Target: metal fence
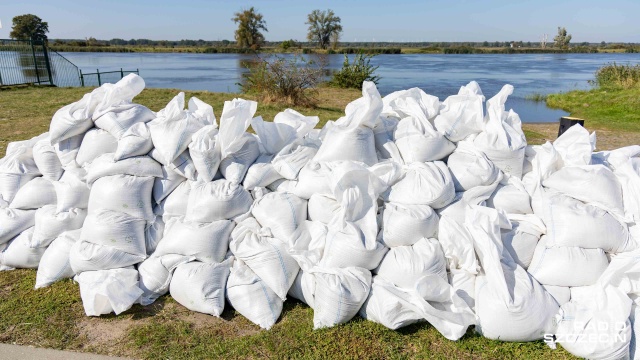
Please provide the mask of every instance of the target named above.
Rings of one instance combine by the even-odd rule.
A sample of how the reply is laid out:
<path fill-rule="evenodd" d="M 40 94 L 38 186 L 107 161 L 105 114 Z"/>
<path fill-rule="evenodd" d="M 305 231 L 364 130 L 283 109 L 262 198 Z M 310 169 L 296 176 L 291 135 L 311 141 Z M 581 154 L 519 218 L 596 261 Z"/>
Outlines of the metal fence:
<path fill-rule="evenodd" d="M 81 69 L 79 73 L 81 86 L 100 86 L 105 83 L 114 83 L 121 79 L 126 75 L 130 73 L 134 73 L 139 75 L 139 69 L 133 70 L 123 70 L 122 68 L 118 71 L 113 71 L 101 72 L 98 68 L 95 73 L 83 73 Z"/>
<path fill-rule="evenodd" d="M 80 86 L 79 70 L 77 66 L 58 53 L 47 48 L 46 44 L 41 41 L 21 40 L 0 40 L 0 86 L 5 85 L 35 84 L 42 85 L 69 86 Z"/>

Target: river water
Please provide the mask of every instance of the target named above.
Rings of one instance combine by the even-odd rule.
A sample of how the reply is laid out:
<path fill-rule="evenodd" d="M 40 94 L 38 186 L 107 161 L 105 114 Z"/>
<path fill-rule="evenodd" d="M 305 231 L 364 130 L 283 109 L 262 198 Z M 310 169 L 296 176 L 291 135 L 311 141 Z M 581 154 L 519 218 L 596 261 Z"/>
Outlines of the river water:
<path fill-rule="evenodd" d="M 607 63 L 630 64 L 640 64 L 640 54 L 474 54 L 453 55 L 435 54 L 414 54 L 410 55 L 379 55 L 372 58 L 371 64 L 379 67 L 376 73 L 381 77 L 377 87 L 383 96 L 393 91 L 416 87 L 443 100 L 448 96 L 456 93 L 461 86 L 473 80 L 478 81 L 487 99 L 497 93 L 504 84 L 512 84 L 516 89 L 507 102 L 507 108 L 513 108 L 524 122 L 551 122 L 566 114 L 562 111 L 547 108 L 544 103 L 527 100 L 527 95 L 563 92 L 575 89 L 586 89 L 590 87 L 588 80 L 593 79 L 596 70 Z M 120 70 L 139 70 L 148 87 L 190 90 L 206 90 L 214 92 L 238 92 L 242 74 L 247 71 L 247 64 L 256 59 L 254 55 L 228 54 L 153 53 L 62 53 L 85 72 Z M 339 69 L 344 59 L 343 55 L 325 55 L 328 69 Z"/>

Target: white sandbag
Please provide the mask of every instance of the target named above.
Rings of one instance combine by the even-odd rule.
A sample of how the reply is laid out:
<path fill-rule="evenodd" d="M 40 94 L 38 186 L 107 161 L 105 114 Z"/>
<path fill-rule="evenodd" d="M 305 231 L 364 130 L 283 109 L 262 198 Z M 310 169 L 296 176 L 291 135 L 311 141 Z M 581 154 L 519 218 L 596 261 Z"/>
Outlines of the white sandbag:
<path fill-rule="evenodd" d="M 367 270 L 362 268 L 352 267 L 338 269 L 336 268 L 317 268 L 311 268 L 310 272 L 314 275 L 316 284 L 314 296 L 314 329 L 330 327 L 349 321 L 356 315 L 368 297 L 372 282 L 371 273 Z"/>
<path fill-rule="evenodd" d="M 169 254 L 176 254 L 193 257 L 198 261 L 210 263 L 217 262 L 221 262 L 224 258 L 229 247 L 230 235 L 234 227 L 234 223 L 229 220 L 220 220 L 209 223 L 204 223 L 188 222 L 181 219 L 171 219 L 165 225 L 165 232 L 162 239 L 157 246 L 154 256 L 161 256 Z"/>
<path fill-rule="evenodd" d="M 462 140 L 470 135 L 480 133 L 483 129 L 483 105 L 485 98 L 477 82 L 473 81 L 465 86 L 461 87 L 457 95 L 448 96 L 442 104 L 439 115 L 434 120 L 434 124 L 437 130 L 446 136 L 450 141 L 457 142 Z"/>
<path fill-rule="evenodd" d="M 548 247 L 559 246 L 580 247 L 590 249 L 595 249 L 599 248 L 611 253 L 616 253 L 633 250 L 639 246 L 636 240 L 629 236 L 628 227 L 605 210 L 595 206 L 583 203 L 570 197 L 556 193 L 545 192 L 540 207 L 534 201 L 534 212 L 540 216 L 548 228 Z"/>
<path fill-rule="evenodd" d="M 33 158 L 39 170 L 43 177 L 49 180 L 54 181 L 58 180 L 64 171 L 61 163 L 53 146 L 50 144 L 48 138 L 35 144 L 33 148 Z"/>
<path fill-rule="evenodd" d="M 40 247 L 32 247 L 31 245 L 34 228 L 32 227 L 24 231 L 7 243 L 6 248 L 0 252 L 0 265 L 13 268 L 29 268 L 33 269 L 37 268 L 42 257 L 46 249 L 46 246 Z"/>
<path fill-rule="evenodd" d="M 537 216 L 531 214 L 529 215 L 510 215 L 509 219 L 513 229 L 501 229 L 501 238 L 505 248 L 510 254 L 514 261 L 526 270 L 531 263 L 540 237 L 546 232 L 546 228 L 542 222 Z"/>
<path fill-rule="evenodd" d="M 187 149 L 193 135 L 201 128 L 214 122 L 213 111 L 211 107 L 194 98 L 189 101 L 189 109 L 184 111 L 185 99 L 185 94 L 182 91 L 169 102 L 165 108 L 157 113 L 158 118 L 148 123 L 149 129 L 154 147 L 158 154 L 156 159 L 164 165 L 169 165 L 181 154 Z M 202 113 L 198 113 L 197 109 L 203 109 L 208 108 Z"/>
<path fill-rule="evenodd" d="M 108 153 L 114 153 L 117 149 L 118 140 L 115 137 L 105 130 L 97 128 L 94 128 L 86 132 L 81 145 L 76 156 L 76 161 L 80 166 L 84 166 L 88 163 L 90 163 L 99 156 Z"/>
<path fill-rule="evenodd" d="M 630 318 L 629 318 L 632 329 L 632 334 L 629 349 L 629 358 L 634 360 L 638 360 L 640 357 L 640 350 L 638 347 L 638 337 L 640 337 L 640 306 L 637 305 L 637 296 L 632 305 L 632 309 Z"/>
<path fill-rule="evenodd" d="M 56 205 L 48 205 L 36 210 L 35 216 L 35 223 L 31 246 L 36 247 L 46 247 L 61 234 L 65 232 L 82 228 L 87 215 L 87 211 L 83 209 L 72 209 L 66 212 L 56 212 Z"/>
<path fill-rule="evenodd" d="M 541 339 L 546 334 L 552 333 L 553 327 L 553 318 L 558 310 L 558 305 L 551 295 L 533 278 L 521 267 L 512 260 L 508 252 L 504 250 L 500 237 L 500 221 L 495 210 L 476 206 L 468 215 L 465 226 L 472 235 L 475 249 L 485 272 L 476 278 L 476 297 L 475 308 L 478 319 L 476 330 L 485 337 L 496 340 L 521 342 Z"/>
<path fill-rule="evenodd" d="M 26 210 L 31 209 L 37 209 L 46 205 L 56 205 L 56 191 L 53 182 L 43 177 L 37 177 L 30 181 L 20 188 L 10 205 L 11 208 Z"/>
<path fill-rule="evenodd" d="M 486 201 L 486 206 L 500 210 L 501 210 L 508 214 L 532 214 L 533 212 L 531 205 L 531 198 L 521 180 L 513 176 L 503 177 L 496 189 Z"/>
<path fill-rule="evenodd" d="M 582 126 L 572 126 L 553 142 L 553 148 L 557 151 L 561 158 L 561 166 L 575 166 L 590 165 L 593 151 L 596 145 L 595 133 L 589 136 L 589 132 Z"/>
<path fill-rule="evenodd" d="M 257 187 L 265 187 L 277 180 L 283 178 L 276 170 L 271 162 L 273 155 L 262 155 L 259 156 L 253 164 L 248 169 L 243 182 L 243 187 L 248 190 L 252 190 Z"/>
<path fill-rule="evenodd" d="M 3 244 L 9 241 L 16 236 L 35 225 L 35 216 L 36 210 L 24 210 L 4 208 L 0 208 L 0 225 L 0 244 Z"/>
<path fill-rule="evenodd" d="M 251 213 L 261 226 L 269 228 L 274 237 L 283 241 L 288 242 L 293 236 L 299 225 L 307 219 L 307 201 L 300 198 L 292 194 L 284 192 L 272 192 L 255 201 L 251 209 Z"/>
<path fill-rule="evenodd" d="M 254 135 L 245 132 L 238 141 L 243 142 L 243 145 L 233 152 L 229 154 L 221 160 L 219 170 L 226 179 L 234 183 L 241 184 L 249 168 L 256 160 L 260 156 L 259 143 L 257 139 Z"/>
<path fill-rule="evenodd" d="M 211 181 L 215 176 L 220 164 L 221 158 L 221 150 L 217 141 L 218 132 L 217 125 L 215 122 L 211 125 L 206 125 L 192 135 L 192 140 L 189 146 L 189 152 L 198 174 L 198 179 L 202 181 Z"/>
<path fill-rule="evenodd" d="M 375 145 L 373 129 L 379 121 L 379 116 L 382 110 L 383 104 L 378 90 L 373 82 L 364 81 L 362 91 L 362 97 L 348 104 L 345 110 L 345 116 L 334 123 L 329 122 L 325 125 L 326 133 L 324 140 L 313 160 L 320 161 L 350 160 L 363 162 L 368 165 L 373 165 L 378 162 Z"/>
<path fill-rule="evenodd" d="M 74 277 L 74 272 L 69 262 L 69 257 L 71 248 L 80 237 L 81 229 L 77 229 L 70 231 L 66 231 L 59 235 L 46 249 L 39 263 L 36 278 L 35 289 L 46 287 L 62 279 Z"/>
<path fill-rule="evenodd" d="M 165 224 L 162 216 L 156 214 L 154 221 L 147 223 L 145 230 L 145 235 L 146 247 L 147 255 L 150 255 L 156 250 L 157 246 L 162 239 L 164 234 Z"/>
<path fill-rule="evenodd" d="M 230 265 L 234 258 L 230 258 L 221 263 L 204 263 L 196 261 L 180 265 L 176 268 L 170 283 L 170 292 L 173 299 L 190 310 L 207 314 L 218 317 L 223 313 L 225 302 L 225 287 L 230 270 Z"/>
<path fill-rule="evenodd" d="M 233 308 L 252 322 L 264 329 L 268 330 L 273 326 L 279 317 L 282 311 L 284 301 L 267 285 L 245 264 L 241 261 L 237 260 L 231 270 L 226 286 L 226 295 L 229 302 Z"/>
<path fill-rule="evenodd" d="M 82 228 L 81 241 L 86 241 L 98 245 L 107 246 L 127 253 L 146 257 L 145 240 L 145 220 L 141 218 L 137 218 L 121 212 L 103 209 L 89 212 Z"/>
<path fill-rule="evenodd" d="M 493 183 L 499 175 L 499 169 L 481 152 L 474 148 L 473 144 L 466 141 L 461 141 L 453 153 L 448 157 L 447 164 L 451 173 L 455 188 L 457 192 L 462 192 L 480 186 L 485 186 Z"/>
<path fill-rule="evenodd" d="M 79 274 L 86 271 L 91 271 L 122 268 L 140 263 L 145 259 L 145 256 L 130 253 L 122 251 L 112 246 L 95 244 L 81 239 L 72 245 L 69 255 L 69 263 L 74 273 Z"/>
<path fill-rule="evenodd" d="M 549 178 L 545 179 L 542 183 L 544 187 L 561 193 L 586 203 L 600 207 L 620 216 L 624 216 L 624 207 L 623 202 L 622 189 L 614 173 L 606 167 L 602 165 L 585 165 L 581 166 L 566 166 L 552 174 Z"/>
<path fill-rule="evenodd" d="M 277 114 L 272 122 L 265 122 L 261 116 L 256 117 L 251 120 L 251 125 L 260 140 L 260 147 L 263 154 L 274 155 L 280 152 L 283 148 L 296 140 L 301 139 L 319 122 L 318 116 L 305 116 L 292 109 L 288 109 Z"/>
<path fill-rule="evenodd" d="M 380 116 L 380 120 L 373 129 L 376 150 L 379 160 L 388 159 L 392 159 L 399 163 L 403 163 L 403 161 L 394 139 L 394 133 L 399 121 L 398 119 L 389 117 L 383 115 Z"/>
<path fill-rule="evenodd" d="M 165 166 L 162 166 L 162 177 L 156 177 L 154 180 L 153 191 L 152 189 L 153 198 L 156 204 L 160 203 L 168 196 L 181 184 L 187 180 L 178 174 L 174 171 L 170 169 Z"/>
<path fill-rule="evenodd" d="M 170 164 L 166 166 L 181 176 L 189 180 L 196 181 L 197 179 L 197 171 L 192 159 L 190 155 L 188 149 L 183 152 Z M 151 150 L 153 151 L 149 154 L 153 154 L 155 150 Z"/>
<path fill-rule="evenodd" d="M 424 118 L 428 120 L 435 118 L 438 115 L 440 104 L 438 97 L 427 94 L 421 89 L 415 87 L 410 89 L 397 91 L 390 93 L 382 99 L 383 105 L 382 115 L 388 117 L 393 117 L 398 119 L 402 119 L 411 116 Z"/>
<path fill-rule="evenodd" d="M 63 168 L 74 167 L 80 166 L 76 161 L 76 157 L 84 137 L 84 133 L 83 133 L 70 137 L 57 143 L 53 145 L 57 156 Z"/>
<path fill-rule="evenodd" d="M 130 127 L 120 136 L 116 150 L 114 154 L 114 160 L 117 161 L 131 157 L 144 155 L 153 149 L 153 145 L 148 127 L 145 123 L 140 122 L 135 124 Z"/>
<path fill-rule="evenodd" d="M 0 172 L 0 197 L 8 203 L 11 203 L 17 194 L 20 189 L 36 177 L 36 175 L 28 174 L 20 174 L 4 173 Z"/>
<path fill-rule="evenodd" d="M 324 224 L 328 224 L 337 213 L 342 209 L 339 203 L 332 196 L 328 196 L 315 194 L 309 198 L 308 203 L 308 216 L 309 220 L 314 221 L 318 221 Z"/>
<path fill-rule="evenodd" d="M 414 289 L 419 279 L 426 275 L 433 274 L 440 276 L 447 282 L 446 260 L 439 242 L 435 239 L 428 239 L 424 238 L 411 246 L 402 246 L 390 248 L 374 272 L 376 274 L 391 282 L 396 286 L 407 289 Z"/>
<path fill-rule="evenodd" d="M 446 216 L 442 216 L 439 222 L 438 239 L 447 260 L 448 267 L 452 272 L 454 269 L 463 270 L 468 273 L 473 275 L 477 274 L 480 269 L 473 246 L 473 237 L 467 228 L 450 217 Z"/>
<path fill-rule="evenodd" d="M 124 213 L 136 218 L 152 221 L 154 218 L 153 210 L 151 205 L 152 197 L 152 192 L 154 181 L 154 177 L 142 177 L 127 175 L 115 175 L 111 176 L 102 177 L 93 183 L 89 199 L 88 208 L 91 213 L 99 209 L 117 211 Z"/>
<path fill-rule="evenodd" d="M 141 123 L 145 123 L 154 119 L 155 115 L 153 111 L 142 105 L 132 103 L 132 99 L 136 96 L 144 89 L 145 85 L 144 80 L 136 74 L 128 74 L 112 86 L 108 87 L 104 97 L 100 103 L 96 108 L 92 116 L 96 127 L 109 131 L 115 138 L 120 139 L 127 130 L 136 124 Z"/>
<path fill-rule="evenodd" d="M 145 177 L 163 177 L 161 165 L 148 156 L 142 156 L 130 157 L 119 161 L 113 160 L 113 154 L 109 153 L 100 156 L 93 161 L 87 169 L 86 182 L 90 185 L 102 177 L 116 175 L 127 175 Z"/>
<path fill-rule="evenodd" d="M 571 298 L 571 291 L 569 287 L 558 286 L 548 285 L 543 285 L 546 291 L 555 299 L 559 306 L 561 306 L 569 302 Z"/>
<path fill-rule="evenodd" d="M 312 308 L 314 308 L 315 280 L 315 276 L 307 271 L 301 268 L 296 277 L 296 278 L 288 292 L 288 296 L 299 300 L 306 304 Z"/>
<path fill-rule="evenodd" d="M 106 88 L 112 84 L 105 84 L 89 93 L 85 94 L 82 99 L 78 101 L 65 106 L 60 109 L 53 115 L 49 130 L 50 143 L 54 145 L 62 141 L 77 135 L 83 134 L 93 127 L 93 122 L 91 118 L 95 109 L 103 98 L 106 92 Z"/>
<path fill-rule="evenodd" d="M 174 191 L 170 194 L 162 201 L 163 215 L 162 215 L 165 222 L 169 219 L 173 217 L 181 217 L 186 216 L 188 203 L 189 195 L 191 191 L 191 184 L 188 180 L 178 185 Z"/>
<path fill-rule="evenodd" d="M 437 161 L 426 163 L 413 163 L 404 167 L 404 174 L 402 178 L 388 189 L 382 196 L 385 202 L 390 202 L 411 205 L 429 205 L 435 209 L 441 208 L 449 204 L 455 198 L 455 187 L 449 170 L 443 162 Z"/>
<path fill-rule="evenodd" d="M 272 161 L 273 167 L 280 175 L 286 179 L 292 180 L 297 179 L 300 171 L 315 155 L 320 145 L 310 142 L 301 143 L 297 142 L 287 146 L 276 155 Z"/>
<path fill-rule="evenodd" d="M 438 225 L 439 217 L 431 207 L 427 205 L 406 205 L 390 203 L 385 203 L 383 211 L 381 229 L 378 238 L 382 243 L 388 247 L 403 246 L 409 246 L 414 244 L 423 238 L 428 238 L 435 237 L 438 229 Z M 308 205 L 311 210 L 311 198 Z"/>
<path fill-rule="evenodd" d="M 192 222 L 210 222 L 225 219 L 230 219 L 248 212 L 253 202 L 251 195 L 242 186 L 225 179 L 209 182 L 199 182 L 193 184 L 189 194 L 186 216 L 186 220 Z"/>
<path fill-rule="evenodd" d="M 379 276 L 374 275 L 369 296 L 359 311 L 359 315 L 363 318 L 367 320 L 379 323 L 388 328 L 394 330 L 416 323 L 426 321 L 411 303 L 411 295 L 408 291 L 398 288 L 390 282 Z"/>
<path fill-rule="evenodd" d="M 448 273 L 448 281 L 456 295 L 462 299 L 467 304 L 471 310 L 475 312 L 475 297 L 476 279 L 477 275 L 467 272 L 466 270 L 453 268 Z"/>
<path fill-rule="evenodd" d="M 140 298 L 140 304 L 144 306 L 150 305 L 158 298 L 168 292 L 172 278 L 173 272 L 178 266 L 194 260 L 192 257 L 175 254 L 168 254 L 161 256 L 153 256 L 145 260 L 138 266 L 139 278 L 139 287 L 143 292 Z"/>
<path fill-rule="evenodd" d="M 547 246 L 547 240 L 550 236 L 548 235 L 541 238 L 535 250 L 533 257 L 529 266 L 528 271 L 536 280 L 542 284 L 548 285 L 565 286 L 573 287 L 578 286 L 585 286 L 594 284 L 607 267 L 609 263 L 607 256 L 603 250 L 598 248 L 586 248 L 563 246 Z"/>
<path fill-rule="evenodd" d="M 138 286 L 138 272 L 132 268 L 120 268 L 118 269 L 89 271 L 76 275 L 74 279 L 79 285 L 84 309 L 87 316 L 99 316 L 113 312 L 117 315 L 129 309 L 138 299 L 142 293 Z"/>
<path fill-rule="evenodd" d="M 266 284 L 284 301 L 287 293 L 293 283 L 300 268 L 297 262 L 288 252 L 284 242 L 267 235 L 254 218 L 248 218 L 237 225 L 231 235 L 231 242 L 229 245 L 231 252 L 240 260 L 244 261 L 255 273 Z"/>
<path fill-rule="evenodd" d="M 90 195 L 90 189 L 83 180 L 85 173 L 83 169 L 79 168 L 66 170 L 59 181 L 53 182 L 56 194 L 56 199 L 57 211 L 60 212 L 68 211 L 74 208 L 87 209 Z"/>
<path fill-rule="evenodd" d="M 524 153 L 526 145 L 526 138 L 521 128 L 521 121 L 517 113 L 512 110 L 505 112 L 505 104 L 507 97 L 513 93 L 513 85 L 505 85 L 497 95 L 487 101 L 487 115 L 484 120 L 484 130 L 475 138 L 474 143 L 477 148 L 486 154 L 491 161 L 506 174 L 512 175 L 520 178 L 522 177 L 524 162 Z"/>
<path fill-rule="evenodd" d="M 297 196 L 307 200 L 314 194 L 326 195 L 333 195 L 333 192 L 329 183 L 329 177 L 333 169 L 335 162 L 317 162 L 312 160 L 303 167 L 299 172 L 298 179 L 291 188 L 291 192 Z"/>
<path fill-rule="evenodd" d="M 334 192 L 334 196 L 342 208 L 328 225 L 328 230 L 326 246 L 320 264 L 324 267 L 361 267 L 371 270 L 378 266 L 387 249 L 383 244 L 377 241 L 378 228 L 377 221 L 377 199 L 380 193 L 386 190 L 387 184 L 367 168 L 361 167 L 353 167 L 352 163 L 335 169 L 331 176 L 331 182 Z"/>

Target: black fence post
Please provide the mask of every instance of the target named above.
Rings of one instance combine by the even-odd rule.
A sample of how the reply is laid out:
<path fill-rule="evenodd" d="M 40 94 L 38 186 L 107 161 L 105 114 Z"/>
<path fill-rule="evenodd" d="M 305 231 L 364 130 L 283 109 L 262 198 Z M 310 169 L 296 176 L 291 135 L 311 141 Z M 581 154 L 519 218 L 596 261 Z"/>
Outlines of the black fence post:
<path fill-rule="evenodd" d="M 99 69 L 97 69 L 97 77 L 99 86 L 101 86 L 101 79 Z"/>
<path fill-rule="evenodd" d="M 30 42 L 33 58 L 34 66 L 37 82 L 39 85 L 40 83 L 39 71 L 38 69 L 36 56 L 35 53 L 34 42 L 33 38 Z"/>
<path fill-rule="evenodd" d="M 123 69 L 122 67 L 120 71 L 121 75 L 121 80 L 124 76 L 124 74 Z"/>
<path fill-rule="evenodd" d="M 84 77 L 81 69 L 79 69 L 80 78 L 81 86 L 84 87 L 85 85 L 84 81 Z"/>
<path fill-rule="evenodd" d="M 44 42 L 43 43 L 42 45 L 45 62 L 46 67 L 48 74 L 50 85 L 55 85 L 53 81 L 52 71 L 51 69 L 50 60 L 48 54 L 48 50 Z"/>

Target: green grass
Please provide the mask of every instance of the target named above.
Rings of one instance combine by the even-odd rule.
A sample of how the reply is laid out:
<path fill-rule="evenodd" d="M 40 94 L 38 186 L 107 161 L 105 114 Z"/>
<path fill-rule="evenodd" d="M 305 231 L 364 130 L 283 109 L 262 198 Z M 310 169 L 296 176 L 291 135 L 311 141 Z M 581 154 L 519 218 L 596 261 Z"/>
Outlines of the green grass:
<path fill-rule="evenodd" d="M 528 100 L 536 102 L 545 102 L 547 99 L 548 95 L 539 93 L 532 93 L 525 96 L 525 99 Z"/>
<path fill-rule="evenodd" d="M 562 109 L 569 112 L 573 116 L 585 119 L 585 124 L 594 129 L 603 129 L 627 132 L 640 132 L 640 86 L 628 89 L 603 89 L 599 88 L 586 91 L 573 91 L 565 93 L 548 95 L 547 100 L 547 105 L 554 108 Z"/>

